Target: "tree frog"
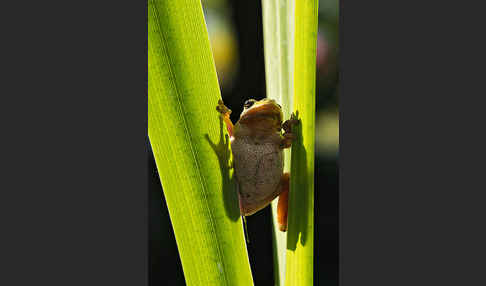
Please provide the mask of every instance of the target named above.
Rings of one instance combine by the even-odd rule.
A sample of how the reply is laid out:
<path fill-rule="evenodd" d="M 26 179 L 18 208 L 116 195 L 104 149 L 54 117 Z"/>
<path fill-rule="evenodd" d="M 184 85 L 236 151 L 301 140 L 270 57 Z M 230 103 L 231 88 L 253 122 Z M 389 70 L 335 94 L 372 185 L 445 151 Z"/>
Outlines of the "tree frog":
<path fill-rule="evenodd" d="M 299 121 L 293 113 L 290 119 L 282 123 L 283 117 L 281 107 L 275 100 L 267 98 L 259 101 L 251 99 L 244 102 L 244 109 L 237 122 L 234 126 L 229 116 L 232 111 L 224 105 L 223 100 L 219 100 L 216 110 L 220 113 L 229 133 L 238 193 L 240 212 L 242 216 L 250 216 L 268 205 L 278 196 L 279 198 L 277 212 L 279 228 L 282 232 L 287 230 L 287 215 L 290 174 L 283 172 L 284 155 L 283 149 L 290 147 L 294 136 L 291 131 L 291 127 Z"/>

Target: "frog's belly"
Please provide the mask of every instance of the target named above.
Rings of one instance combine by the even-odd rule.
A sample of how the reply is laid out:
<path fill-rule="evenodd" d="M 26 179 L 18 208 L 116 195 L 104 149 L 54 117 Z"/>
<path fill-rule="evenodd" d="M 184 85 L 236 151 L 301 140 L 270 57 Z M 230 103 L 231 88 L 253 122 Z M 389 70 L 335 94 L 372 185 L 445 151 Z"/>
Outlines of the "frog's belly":
<path fill-rule="evenodd" d="M 243 215 L 250 215 L 263 208 L 269 204 L 279 193 L 279 185 L 283 172 L 283 152 L 276 144 L 270 143 L 264 143 L 256 145 L 248 140 L 234 140 L 231 145 L 234 158 L 234 163 L 235 173 L 238 183 L 238 188 L 240 200 L 240 210 Z"/>

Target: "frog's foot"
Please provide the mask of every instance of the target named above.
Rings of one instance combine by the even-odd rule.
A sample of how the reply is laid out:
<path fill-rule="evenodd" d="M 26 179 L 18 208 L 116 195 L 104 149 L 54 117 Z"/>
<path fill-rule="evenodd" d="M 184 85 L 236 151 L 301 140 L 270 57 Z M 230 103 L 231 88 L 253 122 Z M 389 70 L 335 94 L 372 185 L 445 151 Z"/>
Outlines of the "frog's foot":
<path fill-rule="evenodd" d="M 290 114 L 292 115 L 290 119 L 285 121 L 282 125 L 283 130 L 284 128 L 285 133 L 291 133 L 291 129 L 292 125 L 296 125 L 299 122 L 298 117 L 298 112 Z"/>
<path fill-rule="evenodd" d="M 218 101 L 218 105 L 216 106 L 216 110 L 220 113 L 225 123 L 230 137 L 234 136 L 233 135 L 233 123 L 232 123 L 230 118 L 231 110 L 227 107 L 226 107 L 221 99 Z"/>
<path fill-rule="evenodd" d="M 230 115 L 232 111 L 227 107 L 226 107 L 221 99 L 219 100 L 218 101 L 218 105 L 216 106 L 216 110 L 223 115 Z"/>
<path fill-rule="evenodd" d="M 295 135 L 291 133 L 284 133 L 283 136 L 282 140 L 281 138 L 280 148 L 284 149 L 287 148 L 291 147 L 292 141 L 295 137 Z"/>
<path fill-rule="evenodd" d="M 287 228 L 287 224 L 288 204 L 289 186 L 290 182 L 290 174 L 288 173 L 284 173 L 281 179 L 280 186 L 282 188 L 282 192 L 280 193 L 278 202 L 277 211 L 277 218 L 280 231 L 286 232 Z"/>
<path fill-rule="evenodd" d="M 284 131 L 283 137 L 280 144 L 280 147 L 284 149 L 287 148 L 291 147 L 292 141 L 295 137 L 295 136 L 292 132 L 292 125 L 296 125 L 299 121 L 297 118 L 298 114 L 293 112 L 290 119 L 285 121 L 282 125 L 282 127 Z"/>

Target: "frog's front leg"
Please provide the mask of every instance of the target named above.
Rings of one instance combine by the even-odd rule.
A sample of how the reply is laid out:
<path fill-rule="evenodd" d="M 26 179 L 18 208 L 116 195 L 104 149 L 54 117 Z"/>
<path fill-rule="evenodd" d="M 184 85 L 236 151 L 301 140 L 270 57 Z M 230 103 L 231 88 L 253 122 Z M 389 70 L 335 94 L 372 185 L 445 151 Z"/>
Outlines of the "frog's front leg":
<path fill-rule="evenodd" d="M 282 129 L 284 130 L 283 138 L 281 140 L 280 147 L 283 149 L 291 147 L 292 140 L 295 138 L 294 134 L 293 134 L 291 129 L 292 125 L 294 125 L 298 123 L 297 115 L 293 114 L 292 114 L 290 119 L 285 121 L 282 125 Z"/>
<path fill-rule="evenodd" d="M 288 203 L 288 199 L 290 184 L 290 174 L 285 172 L 282 176 L 279 186 L 281 189 L 281 194 L 280 192 L 277 208 L 277 217 L 279 228 L 281 231 L 285 232 L 287 229 L 287 225 Z"/>
<path fill-rule="evenodd" d="M 230 118 L 231 110 L 225 106 L 222 100 L 219 100 L 216 109 L 219 113 L 221 113 L 223 119 L 225 123 L 230 137 L 233 137 L 233 124 Z"/>

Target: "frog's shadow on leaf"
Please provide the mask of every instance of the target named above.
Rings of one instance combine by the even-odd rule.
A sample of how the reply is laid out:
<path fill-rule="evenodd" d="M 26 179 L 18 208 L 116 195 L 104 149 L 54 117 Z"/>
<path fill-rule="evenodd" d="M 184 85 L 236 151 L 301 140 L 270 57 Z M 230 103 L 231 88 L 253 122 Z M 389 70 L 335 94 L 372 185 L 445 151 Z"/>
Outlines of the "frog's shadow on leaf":
<path fill-rule="evenodd" d="M 240 218 L 240 214 L 237 194 L 235 186 L 236 186 L 236 182 L 232 172 L 231 159 L 230 143 L 228 135 L 224 133 L 223 119 L 219 116 L 219 123 L 220 121 L 219 130 L 219 141 L 216 145 L 209 137 L 208 134 L 205 134 L 205 138 L 217 156 L 220 167 L 221 174 L 222 180 L 222 192 L 225 209 L 227 215 L 232 221 L 236 221 Z"/>
<path fill-rule="evenodd" d="M 290 198 L 297 200 L 293 204 L 301 209 L 306 210 L 309 208 L 308 200 L 310 189 L 307 179 L 309 175 L 307 165 L 307 151 L 303 145 L 302 128 L 302 122 L 297 111 L 293 117 L 299 122 L 292 131 L 296 137 L 292 144 L 292 155 L 291 160 L 293 165 L 294 165 L 291 171 L 291 180 L 297 176 L 301 176 L 304 180 L 299 180 L 298 184 L 291 185 L 291 189 L 290 192 L 295 192 Z M 308 217 L 308 212 L 304 211 L 297 216 L 289 217 L 289 227 L 287 238 L 287 249 L 294 251 L 300 238 L 300 244 L 305 245 L 307 241 L 308 230 L 307 227 L 309 218 Z M 292 190 L 292 186 L 296 186 L 296 190 Z M 291 222 L 292 218 L 296 220 Z M 297 229 L 290 229 L 294 227 Z"/>

